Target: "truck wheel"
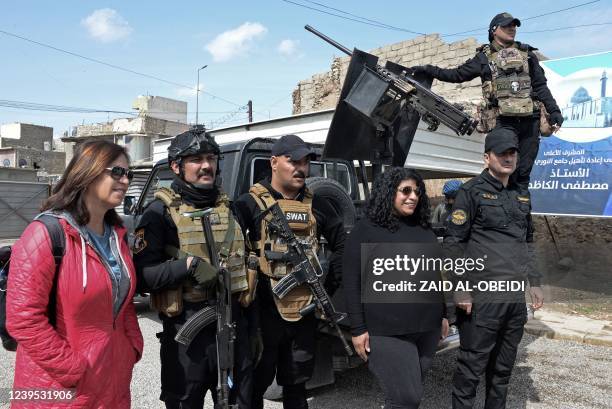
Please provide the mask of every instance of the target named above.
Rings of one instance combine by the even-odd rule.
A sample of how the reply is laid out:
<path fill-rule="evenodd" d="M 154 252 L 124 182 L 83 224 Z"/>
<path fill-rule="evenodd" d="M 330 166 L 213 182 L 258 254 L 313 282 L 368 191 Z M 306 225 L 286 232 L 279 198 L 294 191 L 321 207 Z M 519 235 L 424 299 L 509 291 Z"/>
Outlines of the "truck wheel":
<path fill-rule="evenodd" d="M 339 215 L 342 217 L 345 229 L 350 229 L 355 225 L 356 213 L 355 207 L 351 198 L 341 184 L 335 180 L 323 177 L 311 177 L 306 180 L 306 185 L 312 192 L 318 196 L 326 198 Z"/>

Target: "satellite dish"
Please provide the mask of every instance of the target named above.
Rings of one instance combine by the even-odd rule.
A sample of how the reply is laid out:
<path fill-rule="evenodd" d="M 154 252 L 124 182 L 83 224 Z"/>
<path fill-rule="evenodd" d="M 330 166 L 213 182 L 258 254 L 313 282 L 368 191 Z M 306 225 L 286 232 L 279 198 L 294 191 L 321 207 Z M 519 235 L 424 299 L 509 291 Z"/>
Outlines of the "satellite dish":
<path fill-rule="evenodd" d="M 20 159 L 18 163 L 19 167 L 26 167 L 27 165 L 27 161 L 24 159 Z"/>
<path fill-rule="evenodd" d="M 6 167 L 10 167 L 11 163 L 9 158 L 3 160 L 3 166 Z"/>

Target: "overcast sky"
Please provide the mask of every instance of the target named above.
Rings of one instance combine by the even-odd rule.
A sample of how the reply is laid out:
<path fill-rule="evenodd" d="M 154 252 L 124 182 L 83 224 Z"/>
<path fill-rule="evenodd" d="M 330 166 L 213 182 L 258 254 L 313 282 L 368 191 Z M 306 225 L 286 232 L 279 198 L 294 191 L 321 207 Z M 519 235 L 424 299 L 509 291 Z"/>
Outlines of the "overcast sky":
<path fill-rule="evenodd" d="M 570 10 L 537 18 L 525 19 L 583 3 L 589 0 L 516 0 L 512 2 L 478 1 L 465 2 L 445 1 L 438 2 L 317 0 L 209 1 L 32 1 L 3 1 L 0 6 L 0 30 L 167 81 L 162 81 L 119 70 L 69 55 L 0 33 L 0 100 L 6 100 L 130 112 L 132 101 L 141 93 L 185 100 L 189 103 L 189 121 L 195 121 L 195 89 L 197 69 L 208 63 L 207 69 L 201 70 L 200 121 L 230 124 L 247 120 L 243 106 L 252 99 L 256 121 L 291 114 L 291 94 L 298 81 L 328 70 L 332 59 L 340 53 L 302 28 L 308 23 L 350 48 L 356 46 L 366 50 L 412 38 L 418 35 L 410 32 L 450 34 L 475 29 L 473 33 L 443 37 L 449 42 L 462 40 L 471 35 L 481 42 L 486 41 L 486 27 L 496 12 L 507 11 L 524 20 L 516 39 L 537 47 L 550 59 L 612 50 L 612 24 L 533 33 L 528 32 L 593 24 L 612 23 L 612 2 L 604 0 Z M 0 106 L 0 123 L 23 122 L 52 126 L 56 135 L 77 124 L 101 122 L 127 114 L 97 114 L 45 112 L 4 107 Z M 351 18 L 364 17 L 395 28 L 375 27 L 297 6 L 292 2 Z"/>

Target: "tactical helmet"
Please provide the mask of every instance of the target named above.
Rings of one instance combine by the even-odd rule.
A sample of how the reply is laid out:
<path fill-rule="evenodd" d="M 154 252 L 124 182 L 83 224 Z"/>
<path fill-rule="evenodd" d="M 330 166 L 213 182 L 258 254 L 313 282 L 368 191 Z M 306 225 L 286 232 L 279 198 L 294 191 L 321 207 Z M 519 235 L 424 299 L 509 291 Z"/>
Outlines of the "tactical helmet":
<path fill-rule="evenodd" d="M 460 180 L 449 180 L 444 184 L 442 192 L 447 198 L 455 198 L 462 183 Z"/>
<path fill-rule="evenodd" d="M 212 136 L 202 128 L 194 128 L 178 135 L 173 139 L 168 149 L 168 161 L 170 162 L 174 161 L 180 164 L 182 158 L 193 155 L 197 155 L 203 153 L 213 153 L 216 155 L 220 155 L 220 148 Z"/>

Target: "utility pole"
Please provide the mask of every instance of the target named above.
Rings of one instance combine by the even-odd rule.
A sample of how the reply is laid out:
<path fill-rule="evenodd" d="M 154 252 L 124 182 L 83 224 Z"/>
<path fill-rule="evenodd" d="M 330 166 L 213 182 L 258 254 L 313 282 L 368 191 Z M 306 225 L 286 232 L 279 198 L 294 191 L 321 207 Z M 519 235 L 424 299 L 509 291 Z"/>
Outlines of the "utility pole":
<path fill-rule="evenodd" d="M 199 123 L 198 119 L 199 107 L 199 94 L 200 90 L 199 85 L 199 77 L 200 71 L 206 68 L 208 66 L 206 65 L 205 65 L 200 68 L 198 68 L 197 73 L 197 77 L 196 96 L 196 125 L 200 124 Z"/>
<path fill-rule="evenodd" d="M 248 121 L 249 123 L 253 122 L 253 113 L 252 104 L 252 100 L 249 100 L 247 104 L 248 110 Z"/>

